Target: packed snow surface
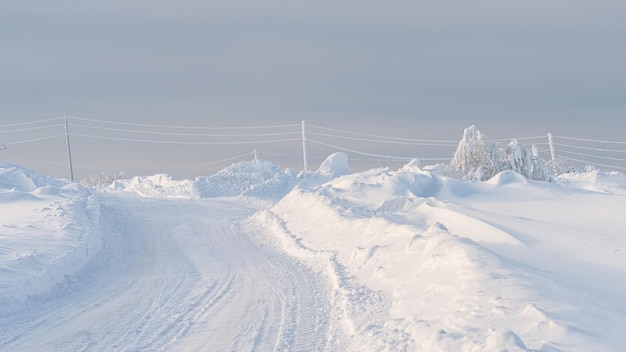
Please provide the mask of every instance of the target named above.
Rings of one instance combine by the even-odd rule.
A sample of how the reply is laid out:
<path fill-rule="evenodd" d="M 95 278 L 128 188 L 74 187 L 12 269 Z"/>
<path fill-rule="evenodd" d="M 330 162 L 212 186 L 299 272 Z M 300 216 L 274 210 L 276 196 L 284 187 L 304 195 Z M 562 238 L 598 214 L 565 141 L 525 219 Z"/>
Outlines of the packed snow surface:
<path fill-rule="evenodd" d="M 445 176 L 414 161 L 398 170 L 380 168 L 352 174 L 345 153 L 331 154 L 317 172 L 297 174 L 262 160 L 235 164 L 213 175 L 192 180 L 175 180 L 164 174 L 117 181 L 107 187 L 89 190 L 69 182 L 41 176 L 12 164 L 0 162 L 0 350 L 104 350 L 119 351 L 169 350 L 380 351 L 620 351 L 626 343 L 626 219 L 626 175 L 595 171 L 562 175 L 551 182 L 532 181 L 507 170 L 486 181 L 465 182 Z"/>

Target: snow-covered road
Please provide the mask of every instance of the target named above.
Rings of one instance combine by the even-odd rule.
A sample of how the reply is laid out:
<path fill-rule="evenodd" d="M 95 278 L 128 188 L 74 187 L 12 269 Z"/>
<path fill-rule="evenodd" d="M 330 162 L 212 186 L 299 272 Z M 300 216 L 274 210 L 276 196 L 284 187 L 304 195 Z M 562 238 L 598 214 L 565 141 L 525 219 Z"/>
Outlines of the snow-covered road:
<path fill-rule="evenodd" d="M 75 351 L 125 351 L 192 350 L 217 351 L 328 350 L 338 339 L 332 320 L 328 319 L 329 305 L 324 282 L 302 265 L 270 248 L 258 244 L 253 235 L 242 224 L 258 207 L 240 200 L 216 199 L 190 200 L 151 198 L 143 198 L 127 193 L 100 193 L 97 200 L 101 204 L 99 221 L 103 240 L 102 249 L 83 271 L 49 293 L 31 299 L 0 323 L 0 344 L 3 350 L 40 351 L 70 350 Z"/>

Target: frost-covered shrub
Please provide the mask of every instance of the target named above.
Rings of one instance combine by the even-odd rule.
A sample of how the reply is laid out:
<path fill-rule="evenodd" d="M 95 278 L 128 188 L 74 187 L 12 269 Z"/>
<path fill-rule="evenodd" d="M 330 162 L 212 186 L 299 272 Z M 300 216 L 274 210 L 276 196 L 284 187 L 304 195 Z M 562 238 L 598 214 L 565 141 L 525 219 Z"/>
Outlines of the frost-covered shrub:
<path fill-rule="evenodd" d="M 551 179 L 552 175 L 554 175 L 545 165 L 543 161 L 539 156 L 539 150 L 534 144 L 531 149 L 531 173 L 529 178 L 533 180 L 547 181 Z"/>
<path fill-rule="evenodd" d="M 505 147 L 505 162 L 509 165 L 505 165 L 505 169 L 516 170 L 518 173 L 527 178 L 531 178 L 532 169 L 531 171 L 532 160 L 530 151 L 522 144 L 517 141 L 516 139 L 512 139 L 510 143 Z"/>
<path fill-rule="evenodd" d="M 501 167 L 501 157 L 499 148 L 478 130 L 476 126 L 472 125 L 464 130 L 463 137 L 459 143 L 458 147 L 450 164 L 450 169 L 467 180 L 487 180 L 503 170 Z"/>
<path fill-rule="evenodd" d="M 499 144 L 490 140 L 479 131 L 476 126 L 473 125 L 464 130 L 464 134 L 459 144 L 449 167 L 452 172 L 465 180 L 488 180 L 503 170 L 512 170 L 527 178 L 535 180 L 546 181 L 550 179 L 550 173 L 538 155 L 538 151 L 534 146 L 531 151 L 521 143 L 514 139 L 506 145 Z"/>
<path fill-rule="evenodd" d="M 103 172 L 97 175 L 91 175 L 87 178 L 80 181 L 80 184 L 84 187 L 97 187 L 102 185 L 107 186 L 117 180 L 125 178 L 126 175 L 124 171 L 117 173 L 105 173 Z"/>
<path fill-rule="evenodd" d="M 566 159 L 557 158 L 557 159 L 546 162 L 546 168 L 551 170 L 552 175 L 558 176 L 562 174 L 575 172 L 580 171 L 575 167 L 574 167 L 570 161 Z"/>

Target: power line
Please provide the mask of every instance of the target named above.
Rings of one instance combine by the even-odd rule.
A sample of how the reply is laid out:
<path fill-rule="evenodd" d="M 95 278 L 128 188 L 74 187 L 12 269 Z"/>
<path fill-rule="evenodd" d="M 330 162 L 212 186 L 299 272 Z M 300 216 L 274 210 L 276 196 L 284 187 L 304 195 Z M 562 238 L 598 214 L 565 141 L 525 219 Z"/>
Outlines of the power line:
<path fill-rule="evenodd" d="M 240 145 L 251 144 L 274 143 L 283 142 L 300 141 L 302 140 L 298 138 L 286 139 L 262 140 L 249 141 L 217 142 L 202 142 L 180 141 L 168 141 L 152 140 L 136 139 L 117 137 L 102 136 L 83 134 L 78 134 L 74 133 L 73 136 L 111 140 L 146 143 L 163 144 L 197 145 Z"/>
<path fill-rule="evenodd" d="M 564 159 L 576 162 L 583 163 L 590 165 L 607 167 L 610 168 L 626 170 L 626 167 L 622 167 L 618 166 L 605 164 L 599 163 L 595 163 L 584 160 L 568 157 L 564 157 L 566 156 L 562 157 Z"/>
<path fill-rule="evenodd" d="M 275 156 L 285 157 L 294 158 L 302 158 L 302 155 L 291 154 L 283 153 L 278 153 L 263 151 L 258 151 L 258 154 L 264 155 Z"/>
<path fill-rule="evenodd" d="M 622 161 L 626 161 L 626 158 L 622 158 L 608 157 L 601 156 L 575 152 L 563 150 L 559 150 L 559 154 L 562 153 L 566 153 L 581 156 L 596 158 L 608 160 Z"/>
<path fill-rule="evenodd" d="M 352 140 L 371 142 L 380 143 L 397 144 L 408 145 L 434 146 L 456 147 L 458 144 L 439 144 L 428 142 L 416 142 L 404 141 L 382 140 L 378 140 L 362 138 L 357 137 L 343 136 L 321 133 L 314 132 L 310 132 L 307 134 L 319 136 L 336 138 Z"/>
<path fill-rule="evenodd" d="M 13 127 L 17 126 L 21 126 L 25 125 L 34 124 L 52 121 L 58 120 L 62 120 L 64 118 L 60 117 L 55 118 L 45 119 L 33 121 L 20 123 L 4 125 L 0 126 L 0 128 Z"/>
<path fill-rule="evenodd" d="M 522 137 L 518 138 L 502 139 L 495 139 L 492 141 L 501 142 L 510 141 L 513 139 L 520 141 L 520 140 L 524 140 L 541 139 L 545 139 L 548 137 L 546 136 L 536 136 L 532 137 Z"/>
<path fill-rule="evenodd" d="M 257 133 L 222 134 L 190 133 L 166 132 L 154 131 L 136 130 L 116 128 L 103 127 L 97 126 L 91 126 L 79 124 L 72 124 L 72 127 L 78 127 L 101 130 L 120 132 L 126 132 L 144 134 L 162 135 L 173 136 L 196 137 L 258 137 L 275 136 L 288 135 L 299 134 L 299 131 L 285 132 Z"/>
<path fill-rule="evenodd" d="M 71 136 L 105 140 L 172 145 L 248 145 L 274 143 L 302 142 L 301 130 L 295 130 L 300 124 L 234 127 L 194 127 L 107 121 L 80 117 L 71 117 L 75 122 L 70 126 L 92 131 L 94 133 L 72 133 Z M 590 162 L 572 157 L 573 156 L 589 159 L 608 160 L 626 163 L 626 158 L 614 157 L 610 153 L 626 153 L 626 150 L 616 145 L 626 145 L 626 142 L 558 136 L 553 136 L 564 140 L 577 141 L 582 143 L 553 143 L 559 154 L 564 154 L 563 159 L 607 167 L 626 169 L 625 167 Z M 308 131 L 307 135 L 327 140 L 361 141 L 371 143 L 382 143 L 394 145 L 424 146 L 431 150 L 441 150 L 457 146 L 458 141 L 417 139 L 387 136 L 349 131 L 314 125 L 306 125 L 314 131 Z M 62 117 L 52 118 L 0 126 L 0 134 L 6 136 L 11 133 L 32 132 L 31 137 L 46 132 L 34 133 L 64 126 L 53 122 L 63 119 Z M 407 161 L 415 158 L 372 153 L 346 148 L 317 140 L 308 140 L 312 143 L 366 157 L 352 161 L 373 161 L 377 160 L 398 161 Z M 66 134 L 60 133 L 52 135 L 11 142 L 7 141 L 0 145 L 0 151 L 16 154 L 5 147 L 19 144 L 36 142 L 66 136 Z M 253 155 L 253 152 L 219 160 L 184 166 L 172 167 L 167 169 L 189 168 L 220 163 Z M 544 148 L 550 143 L 542 142 L 547 136 L 520 137 L 515 140 L 539 140 L 535 145 L 543 147 L 537 151 L 546 154 L 549 150 Z M 260 154 L 281 157 L 296 158 L 300 156 L 287 153 L 260 152 Z M 441 161 L 450 160 L 451 156 L 444 158 L 417 158 L 426 161 Z M 592 143 L 615 144 L 606 148 L 594 147 Z M 202 140 L 201 138 L 229 138 L 225 141 Z M 603 155 L 594 155 L 591 151 L 596 152 Z M 242 139 L 253 139 L 248 142 Z M 587 153 L 578 151 L 590 151 Z"/>
<path fill-rule="evenodd" d="M 366 137 L 370 137 L 374 138 L 394 140 L 401 141 L 415 142 L 434 143 L 443 143 L 458 144 L 458 141 L 444 140 L 433 140 L 415 139 L 396 137 L 378 135 L 362 133 L 343 130 L 330 128 L 314 125 L 307 125 L 307 126 L 329 131 L 343 133 L 351 134 Z"/>
<path fill-rule="evenodd" d="M 606 152 L 626 153 L 626 150 L 606 149 L 601 148 L 597 148 L 581 146 L 570 145 L 566 144 L 554 143 L 554 145 L 579 149 L 590 150 Z"/>
<path fill-rule="evenodd" d="M 609 141 L 601 140 L 589 139 L 579 138 L 560 136 L 555 136 L 553 137 L 560 138 L 571 140 L 575 140 L 589 142 L 603 143 L 610 144 L 621 144 L 626 145 L 626 142 L 620 141 Z"/>
<path fill-rule="evenodd" d="M 9 145 L 12 145 L 26 143 L 38 141 L 55 138 L 59 137 L 63 137 L 66 135 L 64 134 L 59 134 L 55 135 L 37 138 L 15 142 L 8 142 L 5 144 Z"/>
<path fill-rule="evenodd" d="M 9 153 L 23 158 L 35 161 L 42 163 L 45 163 L 58 166 L 66 166 L 66 164 L 45 159 L 27 154 L 22 153 L 24 152 L 17 152 L 12 150 L 8 148 L 4 145 L 0 145 L 0 151 Z"/>
<path fill-rule="evenodd" d="M 168 167 L 162 168 L 144 169 L 140 169 L 132 168 L 132 170 L 137 171 L 152 171 L 171 170 L 175 170 L 198 167 L 221 163 L 229 161 L 235 160 L 254 155 L 251 151 L 247 153 L 243 154 L 223 159 L 200 163 L 187 165 Z M 98 168 L 78 165 L 76 168 L 85 170 L 102 171 L 102 168 Z"/>
<path fill-rule="evenodd" d="M 415 157 L 403 157 L 393 156 L 378 154 L 363 152 L 334 145 L 314 140 L 309 140 L 313 143 L 333 148 L 338 149 L 344 151 L 367 156 L 377 157 L 390 160 L 401 161 L 409 161 L 415 159 Z M 450 158 L 416 158 L 421 160 L 449 160 Z"/>
<path fill-rule="evenodd" d="M 212 161 L 196 164 L 181 166 L 166 168 L 169 169 L 180 169 L 197 167 L 210 165 L 217 164 L 225 162 L 244 158 L 245 157 L 254 156 L 254 152 L 249 152 L 243 154 L 223 159 L 219 160 Z"/>
<path fill-rule="evenodd" d="M 72 119 L 86 121 L 109 124 L 118 125 L 134 126 L 145 127 L 157 128 L 178 129 L 204 129 L 225 130 L 232 129 L 230 130 L 247 129 L 259 129 L 276 128 L 299 127 L 301 124 L 270 125 L 262 126 L 248 126 L 226 127 L 209 127 L 197 126 L 193 127 L 185 126 L 161 125 L 151 124 L 145 124 L 125 122 L 120 122 L 101 120 L 88 118 L 78 117 L 69 117 Z"/>
<path fill-rule="evenodd" d="M 58 124 L 56 125 L 41 126 L 25 128 L 18 129 L 4 130 L 0 130 L 0 133 L 7 133 L 20 132 L 37 130 L 46 129 L 56 127 L 62 127 L 65 125 Z"/>

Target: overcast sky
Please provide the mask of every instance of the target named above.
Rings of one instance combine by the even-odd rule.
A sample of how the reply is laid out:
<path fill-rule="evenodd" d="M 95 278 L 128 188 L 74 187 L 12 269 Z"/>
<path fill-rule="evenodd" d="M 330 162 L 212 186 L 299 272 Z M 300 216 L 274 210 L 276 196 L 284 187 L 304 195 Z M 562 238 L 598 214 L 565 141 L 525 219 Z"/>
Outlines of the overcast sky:
<path fill-rule="evenodd" d="M 622 139 L 626 124 L 626 2 L 622 0 L 462 1 L 227 1 L 58 1 L 13 1 L 0 4 L 0 125 L 68 115 L 127 122 L 212 126 L 311 122 L 337 128 L 353 127 L 361 132 L 383 132 L 419 138 L 460 138 L 463 128 L 475 123 L 487 134 L 500 137 L 551 132 L 595 138 Z"/>

